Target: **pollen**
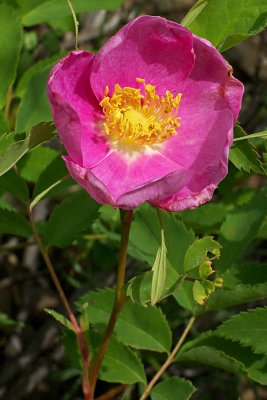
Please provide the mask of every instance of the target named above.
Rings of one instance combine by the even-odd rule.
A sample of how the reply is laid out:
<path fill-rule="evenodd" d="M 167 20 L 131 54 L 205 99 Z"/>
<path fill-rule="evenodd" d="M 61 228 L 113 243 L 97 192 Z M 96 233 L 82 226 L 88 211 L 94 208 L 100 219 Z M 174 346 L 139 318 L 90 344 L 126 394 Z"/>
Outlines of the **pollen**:
<path fill-rule="evenodd" d="M 180 102 L 182 94 L 180 92 L 175 98 L 170 91 L 166 91 L 165 96 L 159 96 L 156 91 L 156 86 L 146 83 L 144 79 L 138 78 L 135 80 L 144 86 L 144 94 L 142 94 L 140 89 L 129 87 L 122 87 L 116 83 L 112 96 L 108 96 L 109 92 L 108 86 L 106 86 L 103 100 L 100 103 L 105 117 L 104 126 L 105 131 L 110 140 L 120 143 L 124 143 L 142 145 L 148 145 L 159 144 L 169 139 L 176 134 L 179 127 L 181 118 L 177 116 Z"/>

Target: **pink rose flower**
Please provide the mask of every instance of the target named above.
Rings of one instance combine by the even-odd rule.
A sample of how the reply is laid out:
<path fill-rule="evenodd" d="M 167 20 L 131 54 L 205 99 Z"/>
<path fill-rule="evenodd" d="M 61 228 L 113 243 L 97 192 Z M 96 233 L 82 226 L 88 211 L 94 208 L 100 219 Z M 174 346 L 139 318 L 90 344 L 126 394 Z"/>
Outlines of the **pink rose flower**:
<path fill-rule="evenodd" d="M 160 17 L 143 16 L 133 20 L 107 41 L 96 55 L 86 51 L 73 51 L 52 68 L 48 82 L 48 95 L 57 129 L 68 154 L 64 159 L 71 175 L 97 202 L 131 210 L 146 201 L 170 212 L 193 208 L 211 199 L 214 190 L 227 173 L 228 154 L 233 138 L 233 127 L 240 110 L 244 86 L 232 76 L 232 69 L 219 52 L 208 41 L 194 35 L 184 27 Z"/>

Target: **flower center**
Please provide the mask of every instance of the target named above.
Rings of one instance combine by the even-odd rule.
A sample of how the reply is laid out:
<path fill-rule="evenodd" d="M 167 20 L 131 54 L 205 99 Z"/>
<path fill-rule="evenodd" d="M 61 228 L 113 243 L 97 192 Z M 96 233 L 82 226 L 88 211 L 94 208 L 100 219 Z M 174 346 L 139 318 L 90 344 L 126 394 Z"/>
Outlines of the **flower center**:
<path fill-rule="evenodd" d="M 105 117 L 104 127 L 107 135 L 114 141 L 119 142 L 146 145 L 156 144 L 161 143 L 170 138 L 177 133 L 177 129 L 180 125 L 180 117 L 177 117 L 178 110 L 182 94 L 180 92 L 175 98 L 171 92 L 167 91 L 165 96 L 159 96 L 156 92 L 156 87 L 146 83 L 144 79 L 137 78 L 136 81 L 144 84 L 144 96 L 139 89 L 128 87 L 121 88 L 119 84 L 115 85 L 114 94 L 110 97 L 108 96 L 109 88 L 106 86 L 104 97 L 100 104 L 103 109 Z"/>

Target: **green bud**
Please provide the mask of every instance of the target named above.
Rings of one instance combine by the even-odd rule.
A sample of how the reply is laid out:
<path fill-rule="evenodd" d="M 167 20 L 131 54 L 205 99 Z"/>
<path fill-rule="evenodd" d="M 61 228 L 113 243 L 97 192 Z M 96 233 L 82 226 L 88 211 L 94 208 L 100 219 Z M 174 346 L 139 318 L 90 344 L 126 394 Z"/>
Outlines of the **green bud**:
<path fill-rule="evenodd" d="M 200 278 L 204 279 L 211 275 L 214 271 L 211 266 L 212 262 L 210 260 L 206 260 L 202 262 L 199 267 L 199 274 Z"/>
<path fill-rule="evenodd" d="M 204 288 L 207 295 L 208 296 L 212 294 L 215 290 L 215 288 L 214 283 L 208 280 L 204 280 L 206 281 L 202 281 L 202 284 Z"/>
<path fill-rule="evenodd" d="M 214 281 L 214 286 L 217 287 L 222 287 L 223 285 L 223 278 L 216 278 Z"/>

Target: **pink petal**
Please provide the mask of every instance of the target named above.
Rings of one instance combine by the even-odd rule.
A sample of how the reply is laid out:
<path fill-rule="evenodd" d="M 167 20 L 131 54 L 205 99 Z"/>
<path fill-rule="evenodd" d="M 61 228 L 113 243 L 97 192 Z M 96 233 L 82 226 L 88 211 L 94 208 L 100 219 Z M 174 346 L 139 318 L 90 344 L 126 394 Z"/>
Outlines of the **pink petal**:
<path fill-rule="evenodd" d="M 232 77 L 232 68 L 219 52 L 211 43 L 204 39 L 194 36 L 194 43 L 193 45 L 196 58 L 195 64 L 193 69 L 187 80 L 186 86 L 183 91 L 183 100 L 184 106 L 189 107 L 191 102 L 198 102 L 201 107 L 203 102 L 209 103 L 209 109 L 222 109 L 229 108 L 233 114 L 235 123 L 240 110 L 244 88 L 242 83 L 236 79 Z"/>
<path fill-rule="evenodd" d="M 72 52 L 55 65 L 50 74 L 48 82 L 48 96 L 51 106 L 54 119 L 61 139 L 67 151 L 73 160 L 79 164 L 89 167 L 94 165 L 104 158 L 109 151 L 109 147 L 105 136 L 99 133 L 99 120 L 103 118 L 102 111 L 90 87 L 90 79 L 91 67 L 94 55 L 85 51 L 77 51 Z"/>
<path fill-rule="evenodd" d="M 79 184 L 98 202 L 102 204 L 109 204 L 114 205 L 114 202 L 112 198 L 109 194 L 108 190 L 103 183 L 98 180 L 91 171 L 86 169 L 82 167 L 76 163 L 69 157 L 63 157 L 64 160 L 72 178 Z"/>
<path fill-rule="evenodd" d="M 163 197 L 169 194 L 173 193 L 173 186 L 178 190 L 184 186 L 188 178 L 183 170 L 177 171 L 177 165 L 157 152 L 150 154 L 140 154 L 133 156 L 114 151 L 100 163 L 96 167 L 91 170 L 95 177 L 103 183 L 114 200 L 116 206 L 129 209 L 136 207 L 146 201 Z"/>
<path fill-rule="evenodd" d="M 228 156 L 229 150 L 233 137 L 233 118 L 232 113 L 228 110 L 215 112 L 216 118 L 213 114 L 213 119 L 207 120 L 207 131 L 206 140 L 202 142 L 190 143 L 188 138 L 188 146 L 184 143 L 179 150 L 178 141 L 175 144 L 181 158 L 181 163 L 184 167 L 188 164 L 187 174 L 191 171 L 191 178 L 181 190 L 177 190 L 174 194 L 158 201 L 152 201 L 151 203 L 166 210 L 173 211 L 180 211 L 186 209 L 193 208 L 209 200 L 212 196 L 213 192 L 221 180 L 224 178 L 228 171 Z M 193 131 L 193 139 L 195 134 L 196 141 L 202 136 L 198 136 Z M 210 127 L 208 124 L 210 121 Z"/>
<path fill-rule="evenodd" d="M 92 68 L 91 83 L 94 92 L 100 101 L 103 97 L 104 91 L 107 84 L 112 94 L 115 84 L 118 83 L 123 87 L 127 86 L 132 87 L 142 87 L 136 82 L 136 78 L 144 78 L 146 82 L 157 86 L 157 90 L 160 95 L 165 94 L 166 90 L 170 90 L 174 94 L 178 93 L 183 81 L 187 78 L 194 64 L 193 39 L 191 32 L 175 23 L 171 23 L 163 18 L 150 16 L 142 16 L 130 22 L 111 38 L 107 42 L 98 53 L 95 57 Z"/>
<path fill-rule="evenodd" d="M 204 203 L 212 199 L 213 194 L 215 189 L 216 189 L 216 185 L 212 184 L 203 189 L 199 193 L 193 194 L 186 193 L 186 191 L 183 193 L 177 193 L 161 201 L 155 202 L 150 202 L 154 205 L 158 207 L 167 211 L 174 212 L 186 210 L 195 208 Z"/>

